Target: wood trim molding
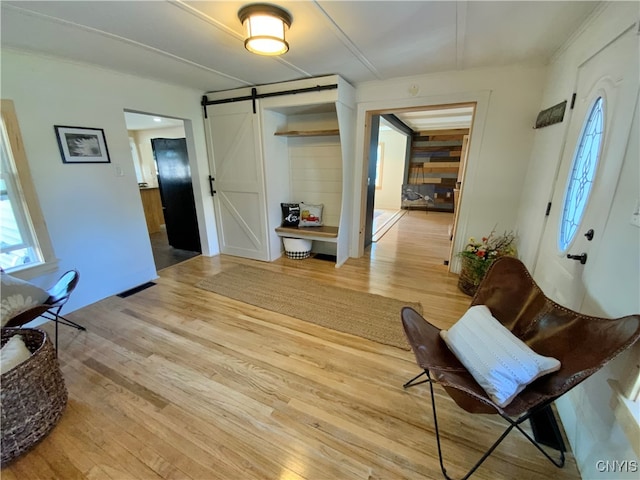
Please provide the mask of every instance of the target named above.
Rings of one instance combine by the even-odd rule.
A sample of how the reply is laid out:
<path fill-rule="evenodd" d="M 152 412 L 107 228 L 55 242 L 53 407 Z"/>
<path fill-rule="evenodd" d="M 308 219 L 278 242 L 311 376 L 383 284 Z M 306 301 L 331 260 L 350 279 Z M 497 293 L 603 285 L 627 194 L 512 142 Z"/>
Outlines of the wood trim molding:
<path fill-rule="evenodd" d="M 29 210 L 29 215 L 35 231 L 36 241 L 43 256 L 44 263 L 55 262 L 55 257 L 44 217 L 33 181 L 28 162 L 14 105 L 12 100 L 4 99 L 0 99 L 0 109 L 13 157 L 16 167 L 19 180 L 25 200 Z"/>
<path fill-rule="evenodd" d="M 638 417 L 638 401 L 633 401 L 625 396 L 623 392 L 622 387 L 617 380 L 609 379 L 608 382 L 613 392 L 610 404 L 616 419 L 619 425 L 626 435 L 636 455 L 640 457 L 640 444 L 637 439 L 640 438 L 640 420 Z"/>

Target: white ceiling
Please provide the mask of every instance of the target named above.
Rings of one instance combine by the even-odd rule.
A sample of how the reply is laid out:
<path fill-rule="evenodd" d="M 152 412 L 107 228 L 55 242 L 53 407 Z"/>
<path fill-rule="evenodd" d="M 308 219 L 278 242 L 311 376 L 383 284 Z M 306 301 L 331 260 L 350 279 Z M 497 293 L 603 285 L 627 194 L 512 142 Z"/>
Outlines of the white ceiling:
<path fill-rule="evenodd" d="M 599 2 L 577 1 L 460 1 L 274 1 L 291 12 L 293 21 L 288 37 L 290 51 L 282 57 L 261 57 L 245 51 L 237 11 L 248 2 L 226 1 L 13 1 L 1 0 L 1 47 L 41 52 L 204 91 L 214 91 L 328 74 L 339 74 L 353 84 L 369 81 L 445 71 L 516 64 L 538 65 L 546 63 L 597 6 Z"/>

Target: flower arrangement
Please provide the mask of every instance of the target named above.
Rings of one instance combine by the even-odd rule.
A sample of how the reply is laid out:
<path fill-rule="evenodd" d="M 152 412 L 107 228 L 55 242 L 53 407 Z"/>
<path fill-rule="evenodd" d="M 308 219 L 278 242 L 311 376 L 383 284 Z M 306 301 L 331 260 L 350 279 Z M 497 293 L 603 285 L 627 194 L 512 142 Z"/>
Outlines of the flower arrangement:
<path fill-rule="evenodd" d="M 495 235 L 495 229 L 486 237 L 482 237 L 480 242 L 471 237 L 464 250 L 458 253 L 462 260 L 462 268 L 459 279 L 458 285 L 461 290 L 469 295 L 474 295 L 478 286 L 484 277 L 490 265 L 499 257 L 508 255 L 515 256 L 517 252 L 515 245 L 515 234 L 512 232 L 506 232 L 501 235 Z"/>

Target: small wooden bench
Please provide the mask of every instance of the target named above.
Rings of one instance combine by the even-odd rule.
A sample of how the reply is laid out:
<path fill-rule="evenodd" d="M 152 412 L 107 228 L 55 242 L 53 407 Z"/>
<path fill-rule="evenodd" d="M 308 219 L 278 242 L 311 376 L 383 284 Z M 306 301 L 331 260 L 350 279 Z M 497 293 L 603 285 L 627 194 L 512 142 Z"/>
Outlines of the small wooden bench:
<path fill-rule="evenodd" d="M 338 231 L 338 227 L 332 226 L 308 227 L 282 227 L 282 226 L 275 229 L 278 236 L 282 237 L 297 238 L 303 238 L 311 240 L 325 241 L 326 242 L 337 243 Z"/>

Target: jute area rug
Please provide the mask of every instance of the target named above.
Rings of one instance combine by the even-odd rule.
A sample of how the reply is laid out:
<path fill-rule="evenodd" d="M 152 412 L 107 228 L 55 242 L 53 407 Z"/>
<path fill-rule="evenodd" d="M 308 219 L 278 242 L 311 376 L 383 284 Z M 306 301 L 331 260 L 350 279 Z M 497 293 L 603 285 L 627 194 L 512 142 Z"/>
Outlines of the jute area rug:
<path fill-rule="evenodd" d="M 407 350 L 409 349 L 401 324 L 400 313 L 402 307 L 409 306 L 422 313 L 421 303 L 407 302 L 373 294 L 365 293 L 329 285 L 313 279 L 304 279 L 245 265 L 239 265 L 198 282 L 197 287 L 262 308 L 273 311 L 329 328 Z"/>

